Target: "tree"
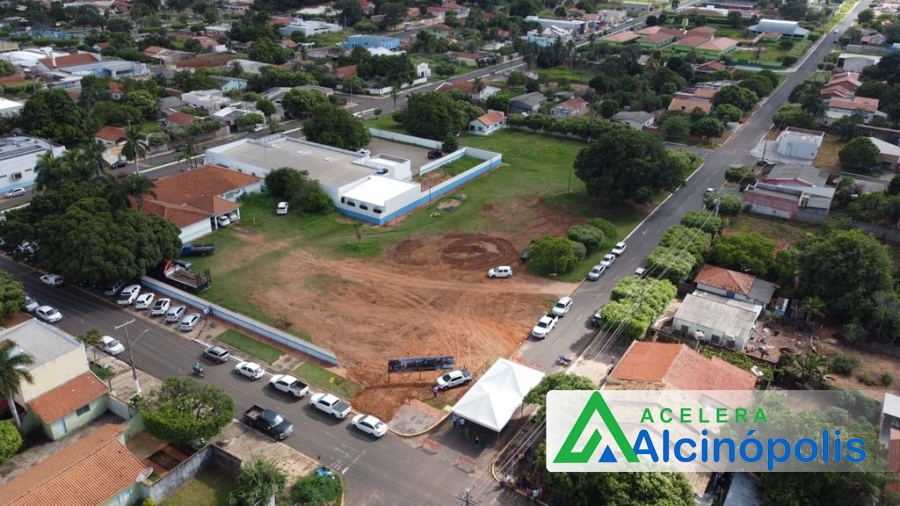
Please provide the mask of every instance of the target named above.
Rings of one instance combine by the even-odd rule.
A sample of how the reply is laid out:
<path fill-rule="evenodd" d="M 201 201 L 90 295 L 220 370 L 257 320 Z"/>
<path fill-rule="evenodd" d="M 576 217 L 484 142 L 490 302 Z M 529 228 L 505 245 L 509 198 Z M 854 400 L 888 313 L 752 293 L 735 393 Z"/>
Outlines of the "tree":
<path fill-rule="evenodd" d="M 765 238 L 756 233 L 732 233 L 725 235 L 719 236 L 713 243 L 707 258 L 707 262 L 720 267 L 749 274 L 766 279 L 774 266 L 776 246 L 775 242 Z"/>
<path fill-rule="evenodd" d="M 886 190 L 889 195 L 896 195 L 900 194 L 900 174 L 893 176 Z"/>
<path fill-rule="evenodd" d="M 84 111 L 78 107 L 70 96 L 62 89 L 39 90 L 26 101 L 18 117 L 18 124 L 25 133 L 38 137 L 45 138 L 64 145 L 71 146 L 80 144 L 88 140 L 87 118 Z"/>
<path fill-rule="evenodd" d="M 747 89 L 755 93 L 760 98 L 767 96 L 773 91 L 774 87 L 769 80 L 763 77 L 756 76 L 744 80 L 739 83 L 740 87 Z"/>
<path fill-rule="evenodd" d="M 858 21 L 862 24 L 866 24 L 870 23 L 874 20 L 875 16 L 875 12 L 872 8 L 867 8 L 859 13 L 857 17 Z"/>
<path fill-rule="evenodd" d="M 92 348 L 93 350 L 94 359 L 96 360 L 96 356 L 97 350 L 101 343 L 101 336 L 100 331 L 94 328 L 90 328 L 75 337 L 86 347 Z"/>
<path fill-rule="evenodd" d="M 748 111 L 752 109 L 760 99 L 753 91 L 741 86 L 728 85 L 723 87 L 718 91 L 713 99 L 713 105 L 716 107 L 725 104 L 733 105 L 743 111 Z"/>
<path fill-rule="evenodd" d="M 158 108 L 157 102 L 157 98 L 149 92 L 145 90 L 137 90 L 129 93 L 124 97 L 124 104 L 134 107 L 140 111 L 144 118 L 152 118 L 156 117 Z"/>
<path fill-rule="evenodd" d="M 662 279 L 666 279 L 675 284 L 681 283 L 689 278 L 693 272 L 697 261 L 694 255 L 676 248 L 664 247 L 657 247 L 648 256 L 646 260 L 646 269 Z"/>
<path fill-rule="evenodd" d="M 570 228 L 567 233 L 567 237 L 572 241 L 583 244 L 586 248 L 588 253 L 593 252 L 599 249 L 606 239 L 601 231 L 597 228 L 587 225 L 577 225 Z"/>
<path fill-rule="evenodd" d="M 259 113 L 249 113 L 241 116 L 237 118 L 236 123 L 238 127 L 244 130 L 249 130 L 259 124 L 263 123 L 265 119 L 263 115 Z"/>
<path fill-rule="evenodd" d="M 126 141 L 122 147 L 121 154 L 129 161 L 134 161 L 135 174 L 139 174 L 140 170 L 138 164 L 139 160 L 146 157 L 148 145 L 145 135 L 138 126 L 130 126 L 125 129 Z"/>
<path fill-rule="evenodd" d="M 825 234 L 809 235 L 799 243 L 796 264 L 799 269 L 802 295 L 819 297 L 825 302 L 828 314 L 834 318 L 850 319 L 857 317 L 864 321 L 871 314 L 873 307 L 872 294 L 883 291 L 889 291 L 893 285 L 893 263 L 885 247 L 871 235 L 858 229 L 837 229 Z"/>
<path fill-rule="evenodd" d="M 342 486 L 340 480 L 323 476 L 313 475 L 302 477 L 296 481 L 291 490 L 290 497 L 294 504 L 300 504 L 314 506 L 324 506 L 331 503 L 341 496 L 342 490 Z"/>
<path fill-rule="evenodd" d="M 0 325 L 7 318 L 19 312 L 25 303 L 26 295 L 22 283 L 13 278 L 7 271 L 0 270 Z"/>
<path fill-rule="evenodd" d="M 671 141 L 678 142 L 684 141 L 691 127 L 690 117 L 684 113 L 676 112 L 664 114 L 660 125 L 666 135 L 666 139 Z"/>
<path fill-rule="evenodd" d="M 781 107 L 773 116 L 773 123 L 782 128 L 787 127 L 813 129 L 816 125 L 815 119 L 804 110 L 801 104 L 797 103 L 789 103 Z"/>
<path fill-rule="evenodd" d="M 13 423 L 7 420 L 0 421 L 0 464 L 8 460 L 17 453 L 23 443 L 22 435 Z"/>
<path fill-rule="evenodd" d="M 304 125 L 304 133 L 307 139 L 314 142 L 354 151 L 362 148 L 371 142 L 371 135 L 362 121 L 344 109 L 331 104 L 319 105 L 314 109 L 311 117 Z"/>
<path fill-rule="evenodd" d="M 274 104 L 271 100 L 265 98 L 261 98 L 257 100 L 255 105 L 256 109 L 267 117 L 271 117 L 276 112 L 276 108 Z"/>
<path fill-rule="evenodd" d="M 734 11 L 729 11 L 727 18 L 728 24 L 734 28 L 741 28 L 743 24 L 743 17 L 740 12 Z"/>
<path fill-rule="evenodd" d="M 269 194 L 281 201 L 290 202 L 293 207 L 311 213 L 321 213 L 331 208 L 332 204 L 330 197 L 322 190 L 317 181 L 310 180 L 306 171 L 297 170 L 289 167 L 282 167 L 269 172 L 264 179 Z"/>
<path fill-rule="evenodd" d="M 147 196 L 156 197 L 155 189 L 155 182 L 148 178 L 133 174 L 126 177 L 120 184 L 123 188 L 126 195 L 134 199 L 137 205 L 137 210 L 142 211 L 143 200 Z"/>
<path fill-rule="evenodd" d="M 619 104 L 614 100 L 610 99 L 606 99 L 601 102 L 599 106 L 599 111 L 602 117 L 607 119 L 612 118 L 615 114 L 619 112 Z"/>
<path fill-rule="evenodd" d="M 625 125 L 612 124 L 607 132 L 579 152 L 574 163 L 575 174 L 586 184 L 588 195 L 603 201 L 619 203 L 629 200 L 637 204 L 648 203 L 659 191 L 675 189 L 684 179 L 678 166 L 672 162 L 658 138 L 644 132 L 635 130 Z"/>
<path fill-rule="evenodd" d="M 612 241 L 618 239 L 619 235 L 618 228 L 612 223 L 602 218 L 594 218 L 589 220 L 586 225 L 596 228 L 601 231 L 606 241 Z"/>
<path fill-rule="evenodd" d="M 546 406 L 546 397 L 549 392 L 555 390 L 565 390 L 569 391 L 584 390 L 595 390 L 598 386 L 593 380 L 584 376 L 577 375 L 561 372 L 557 372 L 544 376 L 537 386 L 531 389 L 525 397 L 524 402 L 528 404 L 536 404 L 540 406 L 537 416 L 540 419 L 545 418 Z"/>
<path fill-rule="evenodd" d="M 697 228 L 709 234 L 716 234 L 724 228 L 724 221 L 720 218 L 707 211 L 690 210 L 685 214 L 680 223 L 682 225 L 689 228 Z"/>
<path fill-rule="evenodd" d="M 738 108 L 730 104 L 723 104 L 716 108 L 716 113 L 720 119 L 724 122 L 739 122 L 743 115 L 743 112 Z"/>
<path fill-rule="evenodd" d="M 216 386 L 206 382 L 200 382 L 190 377 L 176 377 L 166 378 L 158 389 L 153 390 L 138 404 L 138 408 L 143 417 L 147 431 L 159 438 L 174 444 L 188 444 L 200 438 L 207 440 L 218 434 L 227 425 L 232 421 L 234 409 L 234 400 L 227 392 Z M 254 500 L 244 504 L 255 504 Z"/>
<path fill-rule="evenodd" d="M 320 92 L 312 90 L 302 90 L 292 89 L 282 98 L 282 105 L 287 116 L 294 118 L 306 118 L 317 106 L 327 104 L 328 102 L 328 97 Z"/>
<path fill-rule="evenodd" d="M 272 462 L 261 457 L 257 457 L 249 462 L 243 464 L 235 485 L 235 489 L 229 494 L 227 502 L 229 506 L 247 506 L 265 503 L 271 498 L 283 492 L 287 482 L 287 475 Z M 231 410 L 227 414 L 231 416 Z"/>
<path fill-rule="evenodd" d="M 20 387 L 23 382 L 33 384 L 33 377 L 26 369 L 35 363 L 34 358 L 29 354 L 16 350 L 18 354 L 11 354 L 16 348 L 13 346 L 0 347 L 0 389 L 6 396 L 7 401 L 15 426 L 21 429 L 21 421 L 19 417 L 18 411 L 15 406 L 14 394 L 19 391 Z"/>
<path fill-rule="evenodd" d="M 704 117 L 694 123 L 691 127 L 691 133 L 697 135 L 706 140 L 717 137 L 720 137 L 724 132 L 724 125 L 717 119 L 709 117 Z"/>
<path fill-rule="evenodd" d="M 409 94 L 406 110 L 395 113 L 394 117 L 404 128 L 410 134 L 429 139 L 443 141 L 447 136 L 466 129 L 469 122 L 473 119 L 484 114 L 483 110 L 468 103 L 465 96 L 459 97 L 453 93 L 441 94 L 434 92 Z"/>
<path fill-rule="evenodd" d="M 530 262 L 537 271 L 547 274 L 562 274 L 570 271 L 577 263 L 577 258 L 572 249 L 572 241 L 566 238 L 560 237 L 547 236 L 536 240 L 529 248 L 530 254 Z"/>
<path fill-rule="evenodd" d="M 459 144 L 457 139 L 455 135 L 449 134 L 444 138 L 442 143 L 441 150 L 446 153 L 453 153 L 459 149 Z"/>
<path fill-rule="evenodd" d="M 365 88 L 365 83 L 363 79 L 358 76 L 352 76 L 345 79 L 342 84 L 344 90 L 345 90 L 352 94 L 360 91 Z"/>
<path fill-rule="evenodd" d="M 14 75 L 16 73 L 16 69 L 14 65 L 7 61 L 3 60 L 0 63 L 0 77 L 6 77 Z"/>
<path fill-rule="evenodd" d="M 839 153 L 839 159 L 841 167 L 845 170 L 870 170 L 879 163 L 880 157 L 880 151 L 877 146 L 866 137 L 859 137 L 852 140 L 841 149 Z"/>
<path fill-rule="evenodd" d="M 58 189 L 63 183 L 71 177 L 70 168 L 62 158 L 58 158 L 54 156 L 52 150 L 38 155 L 35 167 L 36 176 L 35 179 L 35 188 L 39 191 Z"/>
<path fill-rule="evenodd" d="M 488 109 L 504 112 L 509 111 L 511 97 L 509 93 L 505 92 L 500 92 L 494 94 L 487 98 L 485 105 Z"/>

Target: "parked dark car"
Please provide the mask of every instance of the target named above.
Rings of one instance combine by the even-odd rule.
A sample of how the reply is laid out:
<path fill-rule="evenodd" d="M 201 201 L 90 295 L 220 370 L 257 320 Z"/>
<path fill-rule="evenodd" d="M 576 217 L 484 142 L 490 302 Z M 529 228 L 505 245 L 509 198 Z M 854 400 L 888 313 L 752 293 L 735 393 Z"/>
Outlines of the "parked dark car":
<path fill-rule="evenodd" d="M 436 150 L 432 150 L 428 152 L 427 156 L 429 160 L 433 160 L 440 159 L 443 155 L 442 151 Z"/>
<path fill-rule="evenodd" d="M 525 247 L 520 256 L 520 261 L 524 263 L 528 261 L 530 257 L 530 249 L 532 245 L 534 242 L 534 240 L 531 240 L 527 246 Z"/>
<path fill-rule="evenodd" d="M 112 170 L 116 170 L 121 169 L 127 167 L 128 163 L 127 160 L 117 160 L 116 162 L 112 163 L 110 167 Z"/>
<path fill-rule="evenodd" d="M 175 149 L 175 151 L 180 152 L 182 152 L 186 150 L 188 146 L 186 143 L 185 143 L 178 145 Z"/>

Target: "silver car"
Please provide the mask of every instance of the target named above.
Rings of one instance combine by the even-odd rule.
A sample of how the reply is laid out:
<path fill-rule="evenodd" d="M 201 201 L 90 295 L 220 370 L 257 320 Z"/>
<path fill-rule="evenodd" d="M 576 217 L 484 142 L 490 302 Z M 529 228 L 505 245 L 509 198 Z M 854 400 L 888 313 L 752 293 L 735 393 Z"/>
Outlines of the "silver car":
<path fill-rule="evenodd" d="M 587 279 L 590 281 L 597 281 L 604 274 L 606 270 L 606 266 L 600 265 L 595 265 L 587 275 Z"/>
<path fill-rule="evenodd" d="M 186 311 L 186 306 L 176 306 L 170 308 L 166 314 L 166 322 L 170 323 L 174 323 L 180 321 Z"/>

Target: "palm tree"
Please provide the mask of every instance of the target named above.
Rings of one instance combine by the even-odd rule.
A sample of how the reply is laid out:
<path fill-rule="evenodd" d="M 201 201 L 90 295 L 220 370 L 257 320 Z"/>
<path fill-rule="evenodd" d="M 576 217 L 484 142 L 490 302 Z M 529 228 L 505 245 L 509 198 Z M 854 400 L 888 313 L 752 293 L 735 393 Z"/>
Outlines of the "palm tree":
<path fill-rule="evenodd" d="M 803 381 L 809 381 L 818 382 L 822 380 L 826 374 L 825 367 L 827 364 L 826 360 L 820 355 L 816 354 L 801 354 L 796 360 L 799 378 Z"/>
<path fill-rule="evenodd" d="M 136 126 L 128 126 L 125 131 L 126 135 L 126 140 L 121 152 L 127 160 L 134 161 L 135 175 L 139 174 L 138 160 L 146 157 L 148 145 L 145 134 Z"/>
<path fill-rule="evenodd" d="M 83 343 L 87 347 L 91 347 L 93 350 L 94 361 L 96 362 L 96 357 L 97 349 L 101 342 L 101 336 L 100 332 L 96 329 L 92 328 L 87 330 L 80 334 L 76 336 L 79 341 Z"/>
<path fill-rule="evenodd" d="M 190 169 L 195 168 L 199 162 L 196 159 L 197 155 L 201 154 L 197 148 L 195 140 L 193 137 L 187 137 L 185 148 L 181 152 L 178 157 L 178 162 L 187 162 Z"/>
<path fill-rule="evenodd" d="M 18 427 L 21 427 L 21 421 L 15 405 L 14 395 L 19 389 L 23 381 L 29 384 L 33 384 L 33 377 L 25 368 L 34 364 L 34 358 L 29 354 L 22 352 L 11 343 L 7 343 L 3 348 L 0 348 L 0 388 L 6 395 L 8 405 L 12 414 L 14 424 Z"/>
<path fill-rule="evenodd" d="M 803 300 L 803 307 L 806 312 L 810 314 L 813 318 L 820 319 L 824 318 L 826 315 L 826 304 L 821 298 L 812 296 L 813 297 L 808 297 Z"/>
<path fill-rule="evenodd" d="M 233 77 L 240 77 L 244 72 L 241 62 L 233 61 L 230 66 L 230 75 Z"/>
<path fill-rule="evenodd" d="M 155 198 L 156 196 L 154 189 L 156 184 L 150 179 L 137 175 L 130 175 L 121 183 L 126 194 L 131 197 L 136 201 L 138 211 L 142 210 L 143 201 L 145 196 L 151 196 Z"/>
<path fill-rule="evenodd" d="M 109 203 L 114 210 L 126 208 L 130 206 L 130 202 L 128 198 L 128 194 L 124 185 L 118 180 L 116 176 L 107 173 L 102 176 L 101 180 Z"/>
<path fill-rule="evenodd" d="M 35 188 L 39 191 L 56 189 L 70 177 L 70 167 L 63 158 L 59 158 L 55 157 L 51 150 L 37 156 L 35 168 L 36 175 L 35 180 Z"/>

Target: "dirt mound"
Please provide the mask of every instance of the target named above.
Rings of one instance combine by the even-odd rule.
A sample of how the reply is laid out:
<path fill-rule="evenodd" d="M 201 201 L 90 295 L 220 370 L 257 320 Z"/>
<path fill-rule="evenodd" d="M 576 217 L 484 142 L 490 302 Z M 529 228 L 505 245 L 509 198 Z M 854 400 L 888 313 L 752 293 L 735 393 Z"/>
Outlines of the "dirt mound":
<path fill-rule="evenodd" d="M 441 248 L 441 259 L 443 263 L 453 268 L 465 270 L 476 270 L 488 268 L 510 261 L 517 256 L 516 250 L 509 241 L 491 236 L 479 235 L 450 235 L 445 238 Z"/>
<path fill-rule="evenodd" d="M 423 266 L 428 265 L 428 256 L 427 252 L 422 251 L 426 245 L 422 239 L 408 239 L 398 243 L 390 250 L 389 255 L 395 262 L 406 265 L 410 265 Z"/>

